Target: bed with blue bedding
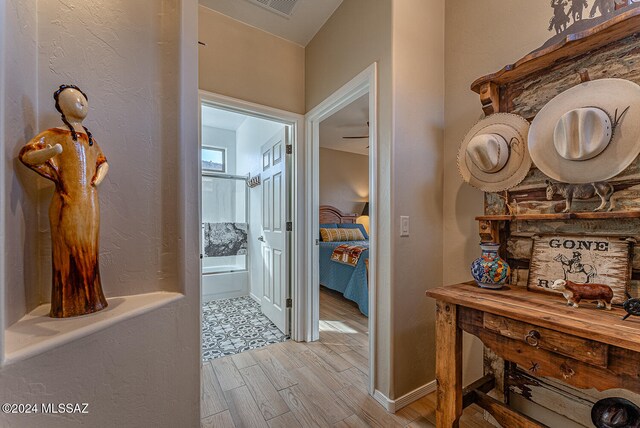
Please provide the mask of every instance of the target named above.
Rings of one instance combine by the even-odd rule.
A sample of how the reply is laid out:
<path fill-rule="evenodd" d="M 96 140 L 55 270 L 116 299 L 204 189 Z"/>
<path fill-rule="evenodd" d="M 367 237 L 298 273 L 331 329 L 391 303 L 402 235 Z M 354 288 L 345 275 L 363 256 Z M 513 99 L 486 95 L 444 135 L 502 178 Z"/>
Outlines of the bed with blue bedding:
<path fill-rule="evenodd" d="M 368 316 L 368 297 L 367 274 L 365 260 L 369 258 L 369 249 L 363 251 L 355 268 L 351 266 L 331 260 L 331 256 L 335 248 L 342 244 L 355 245 L 368 247 L 369 243 L 367 239 L 364 241 L 319 242 L 320 250 L 320 267 L 319 272 L 320 280 L 320 284 L 328 288 L 342 293 L 344 297 L 357 303 L 360 310 L 365 316 Z"/>
<path fill-rule="evenodd" d="M 365 240 L 328 242 L 319 241 L 319 272 L 320 284 L 325 287 L 342 293 L 344 297 L 356 303 L 363 315 L 368 316 L 368 302 L 369 298 L 367 272 L 365 261 L 369 259 L 369 238 L 363 226 L 355 223 L 357 215 L 346 215 L 336 208 L 328 206 L 320 206 L 320 228 L 356 228 L 360 229 Z M 330 260 L 335 247 L 346 244 L 352 246 L 367 247 L 361 254 L 356 267 Z"/>

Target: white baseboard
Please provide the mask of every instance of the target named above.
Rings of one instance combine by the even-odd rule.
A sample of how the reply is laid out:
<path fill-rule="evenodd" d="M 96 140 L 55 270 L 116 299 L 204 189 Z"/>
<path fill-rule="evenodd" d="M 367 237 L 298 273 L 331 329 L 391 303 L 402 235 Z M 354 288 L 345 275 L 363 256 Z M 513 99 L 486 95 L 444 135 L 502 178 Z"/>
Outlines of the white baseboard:
<path fill-rule="evenodd" d="M 436 391 L 436 381 L 434 380 L 394 400 L 388 398 L 380 391 L 376 390 L 373 397 L 389 412 L 394 413 L 406 406 L 431 393 Z"/>
<path fill-rule="evenodd" d="M 261 299 L 252 293 L 250 292 L 249 294 L 251 298 L 257 302 L 257 303 L 261 303 Z"/>

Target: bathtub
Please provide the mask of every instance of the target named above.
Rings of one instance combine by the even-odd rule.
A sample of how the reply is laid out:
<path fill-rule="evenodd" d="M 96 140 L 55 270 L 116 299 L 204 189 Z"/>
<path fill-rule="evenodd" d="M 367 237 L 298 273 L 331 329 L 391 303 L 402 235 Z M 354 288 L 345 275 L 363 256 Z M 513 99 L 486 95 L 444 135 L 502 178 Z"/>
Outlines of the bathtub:
<path fill-rule="evenodd" d="M 249 294 L 249 273 L 245 270 L 241 270 L 233 271 L 234 266 L 217 266 L 215 267 L 203 268 L 202 281 L 202 299 L 204 303 L 212 300 L 245 296 Z"/>

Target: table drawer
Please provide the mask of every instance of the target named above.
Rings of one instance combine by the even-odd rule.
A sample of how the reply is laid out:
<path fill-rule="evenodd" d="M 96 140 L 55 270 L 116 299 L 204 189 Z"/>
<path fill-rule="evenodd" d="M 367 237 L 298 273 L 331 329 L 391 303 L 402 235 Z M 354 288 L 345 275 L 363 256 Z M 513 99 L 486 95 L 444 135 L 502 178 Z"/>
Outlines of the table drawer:
<path fill-rule="evenodd" d="M 608 359 L 608 345 L 556 331 L 547 329 L 485 312 L 483 319 L 484 328 L 506 337 L 524 342 L 531 346 L 552 352 L 596 366 L 607 367 Z"/>

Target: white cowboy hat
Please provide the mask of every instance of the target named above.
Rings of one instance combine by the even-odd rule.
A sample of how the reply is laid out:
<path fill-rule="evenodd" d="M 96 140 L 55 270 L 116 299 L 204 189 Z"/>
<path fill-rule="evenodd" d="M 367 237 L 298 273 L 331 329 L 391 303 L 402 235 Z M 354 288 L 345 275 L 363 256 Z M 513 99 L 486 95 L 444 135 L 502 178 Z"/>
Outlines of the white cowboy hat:
<path fill-rule="evenodd" d="M 497 192 L 506 190 L 519 184 L 526 176 L 531 166 L 531 160 L 527 147 L 527 139 L 529 124 L 525 119 L 517 115 L 505 113 L 495 113 L 481 120 L 468 132 L 461 145 L 458 156 L 458 167 L 464 181 L 485 192 Z"/>
<path fill-rule="evenodd" d="M 601 79 L 580 84 L 558 95 L 540 110 L 531 126 L 528 139 L 529 151 L 535 165 L 545 174 L 553 179 L 562 182 L 577 184 L 605 181 L 617 175 L 630 165 L 640 153 L 640 86 L 630 81 L 621 79 Z"/>

